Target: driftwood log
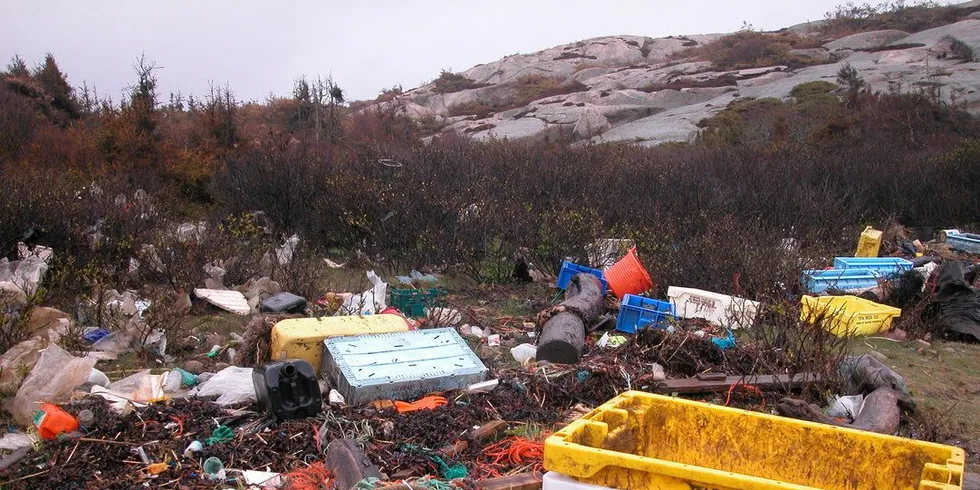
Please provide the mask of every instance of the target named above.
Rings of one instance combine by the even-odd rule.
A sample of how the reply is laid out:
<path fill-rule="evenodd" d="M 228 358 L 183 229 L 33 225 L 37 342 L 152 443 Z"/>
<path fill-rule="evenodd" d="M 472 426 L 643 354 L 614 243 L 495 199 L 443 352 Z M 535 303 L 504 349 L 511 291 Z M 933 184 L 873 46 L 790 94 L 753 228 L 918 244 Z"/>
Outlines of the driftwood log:
<path fill-rule="evenodd" d="M 832 425 L 885 434 L 893 434 L 898 430 L 901 413 L 899 406 L 899 394 L 889 388 L 878 388 L 866 397 L 857 416 L 853 422 L 827 416 L 823 414 L 803 400 L 788 398 L 781 399 L 776 407 L 778 412 L 784 416 Z"/>
<path fill-rule="evenodd" d="M 538 317 L 539 323 L 543 323 L 542 331 L 538 342 L 537 359 L 555 363 L 572 364 L 580 362 L 583 354 L 587 327 L 594 323 L 603 310 L 603 299 L 602 286 L 597 277 L 588 274 L 580 274 L 573 277 L 566 291 L 566 299 L 557 306 L 541 312 Z"/>

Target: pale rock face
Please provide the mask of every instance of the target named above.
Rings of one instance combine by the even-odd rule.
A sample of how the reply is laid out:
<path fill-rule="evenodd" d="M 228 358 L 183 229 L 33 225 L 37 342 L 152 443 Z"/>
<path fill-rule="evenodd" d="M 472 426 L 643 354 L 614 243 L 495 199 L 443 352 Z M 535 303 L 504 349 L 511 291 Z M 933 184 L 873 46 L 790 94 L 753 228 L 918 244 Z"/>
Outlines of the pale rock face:
<path fill-rule="evenodd" d="M 586 139 L 604 132 L 611 128 L 611 124 L 600 110 L 590 108 L 584 111 L 575 124 L 573 130 L 574 135 L 580 139 Z"/>
<path fill-rule="evenodd" d="M 444 124 L 443 131 L 468 135 L 475 139 L 546 140 L 557 138 L 582 144 L 589 142 L 626 141 L 648 146 L 669 142 L 694 140 L 699 133 L 698 122 L 716 114 L 736 99 L 769 97 L 786 99 L 796 85 L 821 80 L 836 83 L 836 74 L 845 61 L 855 68 L 873 90 L 914 90 L 926 83 L 941 83 L 940 93 L 980 115 L 980 63 L 951 57 L 949 36 L 964 42 L 980 55 L 980 14 L 955 23 L 912 34 L 894 30 L 859 33 L 826 43 L 823 47 L 793 50 L 791 54 L 810 60 L 813 65 L 794 69 L 782 65 L 733 71 L 720 71 L 709 62 L 682 58 L 684 50 L 718 39 L 719 34 L 656 39 L 642 36 L 621 35 L 590 39 L 525 54 L 514 55 L 464 71 L 465 76 L 489 86 L 447 94 L 435 93 L 431 84 L 407 92 L 399 98 L 373 107 L 398 110 L 408 117 L 435 120 Z M 448 116 L 453 107 L 463 104 L 482 103 L 492 105 L 514 100 L 517 95 L 516 80 L 531 74 L 553 77 L 565 85 L 575 82 L 586 85 L 587 90 L 544 98 L 479 119 L 469 116 Z M 795 26 L 789 30 L 805 36 L 819 36 L 820 21 Z M 697 87 L 722 77 L 726 80 L 720 87 Z M 894 49 L 870 50 L 890 46 Z"/>
<path fill-rule="evenodd" d="M 844 37 L 828 43 L 824 45 L 824 48 L 830 51 L 843 50 L 860 50 L 880 47 L 887 45 L 904 38 L 908 37 L 908 33 L 897 30 L 882 30 L 859 33 Z"/>
<path fill-rule="evenodd" d="M 825 62 L 829 61 L 831 57 L 829 52 L 823 48 L 810 48 L 806 49 L 798 49 L 790 50 L 787 54 L 798 56 L 810 60 L 818 62 Z"/>

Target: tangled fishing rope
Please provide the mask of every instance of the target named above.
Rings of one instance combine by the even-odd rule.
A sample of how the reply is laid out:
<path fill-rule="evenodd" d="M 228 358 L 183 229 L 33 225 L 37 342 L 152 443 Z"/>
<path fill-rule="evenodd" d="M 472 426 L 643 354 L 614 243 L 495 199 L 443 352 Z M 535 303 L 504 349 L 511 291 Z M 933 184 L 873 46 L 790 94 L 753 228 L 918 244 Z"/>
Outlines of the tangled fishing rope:
<path fill-rule="evenodd" d="M 513 436 L 506 438 L 484 448 L 476 462 L 477 479 L 490 478 L 504 476 L 505 473 L 514 473 L 515 469 L 508 472 L 508 468 L 515 468 L 520 471 L 532 471 L 536 473 L 543 472 L 543 465 L 544 446 L 543 442 L 531 440 L 526 438 Z"/>
<path fill-rule="evenodd" d="M 315 462 L 304 468 L 296 469 L 286 474 L 286 484 L 284 488 L 287 490 L 329 490 L 333 488 L 332 473 L 326 468 L 322 462 Z"/>

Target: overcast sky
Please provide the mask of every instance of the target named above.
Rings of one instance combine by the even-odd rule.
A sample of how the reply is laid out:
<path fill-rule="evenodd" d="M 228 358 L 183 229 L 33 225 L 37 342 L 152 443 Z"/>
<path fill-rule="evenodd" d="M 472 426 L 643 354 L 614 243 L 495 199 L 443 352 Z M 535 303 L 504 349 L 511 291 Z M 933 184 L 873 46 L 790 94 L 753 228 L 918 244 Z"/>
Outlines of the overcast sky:
<path fill-rule="evenodd" d="M 351 99 L 373 98 L 383 88 L 401 84 L 406 90 L 434 79 L 442 68 L 459 71 L 515 53 L 526 53 L 586 38 L 620 34 L 644 35 L 654 37 L 736 31 L 747 21 L 757 29 L 773 30 L 809 20 L 817 20 L 843 0 L 659 0 L 491 0 L 393 1 L 385 0 L 313 1 L 104 0 L 90 1 L 0 0 L 0 57 L 7 61 L 15 52 L 32 64 L 51 51 L 74 87 L 85 81 L 118 102 L 122 90 L 133 82 L 133 61 L 142 53 L 162 68 L 158 73 L 161 101 L 174 91 L 203 95 L 211 81 L 223 86 L 227 82 L 240 100 L 263 100 L 268 94 L 287 95 L 297 75 L 331 75 Z"/>

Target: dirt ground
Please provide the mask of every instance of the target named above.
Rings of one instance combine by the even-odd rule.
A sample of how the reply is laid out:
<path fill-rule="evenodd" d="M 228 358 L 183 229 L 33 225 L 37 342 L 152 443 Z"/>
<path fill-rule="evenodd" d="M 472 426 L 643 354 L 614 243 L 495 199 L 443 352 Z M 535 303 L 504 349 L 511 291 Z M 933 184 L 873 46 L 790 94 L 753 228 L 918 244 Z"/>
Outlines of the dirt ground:
<path fill-rule="evenodd" d="M 980 472 L 980 344 L 936 340 L 927 345 L 918 341 L 896 342 L 879 338 L 868 338 L 854 340 L 855 353 L 878 352 L 887 357 L 884 363 L 904 376 L 919 406 L 919 417 L 924 426 L 916 429 L 922 431 L 934 430 L 946 443 L 964 448 L 968 451 L 968 470 L 975 473 Z"/>

